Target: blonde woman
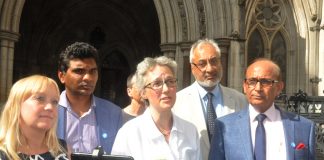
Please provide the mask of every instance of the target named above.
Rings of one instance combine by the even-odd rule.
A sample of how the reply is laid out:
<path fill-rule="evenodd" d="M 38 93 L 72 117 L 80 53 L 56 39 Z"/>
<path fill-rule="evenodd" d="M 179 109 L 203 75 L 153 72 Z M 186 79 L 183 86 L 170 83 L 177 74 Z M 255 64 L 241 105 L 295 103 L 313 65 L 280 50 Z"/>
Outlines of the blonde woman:
<path fill-rule="evenodd" d="M 0 125 L 0 160 L 12 159 L 14 160 L 37 159 L 43 159 L 47 160 L 52 159 L 63 160 L 68 159 L 64 141 L 59 140 L 56 135 L 57 117 L 57 109 L 59 98 L 59 89 L 56 82 L 52 79 L 41 75 L 34 75 L 22 79 L 16 82 L 13 86 L 11 90 L 7 101 L 3 108 Z"/>

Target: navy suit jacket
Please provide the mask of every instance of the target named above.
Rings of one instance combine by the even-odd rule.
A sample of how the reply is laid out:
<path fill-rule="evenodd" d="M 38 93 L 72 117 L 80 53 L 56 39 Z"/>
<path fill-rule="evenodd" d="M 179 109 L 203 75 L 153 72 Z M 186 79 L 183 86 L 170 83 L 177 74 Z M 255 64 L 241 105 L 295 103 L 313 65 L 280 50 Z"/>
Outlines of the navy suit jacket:
<path fill-rule="evenodd" d="M 213 137 L 211 144 L 211 149 L 209 155 L 209 160 L 254 160 L 253 147 L 251 137 L 251 133 L 248 106 L 239 112 L 234 113 L 220 118 L 216 120 L 215 134 Z M 276 109 L 280 110 L 282 122 L 283 124 L 286 143 L 287 155 L 287 160 L 311 160 L 315 159 L 315 124 L 314 122 L 303 117 L 292 113 L 283 111 L 276 107 Z M 298 150 L 291 146 L 292 141 L 296 144 L 300 143 L 304 143 L 306 147 L 304 149 Z"/>
<path fill-rule="evenodd" d="M 97 126 L 98 138 L 99 145 L 103 147 L 104 151 L 108 154 L 110 154 L 112 149 L 113 144 L 117 133 L 122 124 L 122 122 L 121 109 L 116 105 L 106 100 L 93 96 L 93 100 L 95 101 L 96 107 L 94 107 L 96 118 Z M 66 107 L 61 106 L 68 103 L 66 98 L 65 91 L 61 93 L 61 96 L 58 111 L 58 121 L 57 134 L 60 139 L 62 139 L 66 140 L 66 113 L 67 111 Z"/>

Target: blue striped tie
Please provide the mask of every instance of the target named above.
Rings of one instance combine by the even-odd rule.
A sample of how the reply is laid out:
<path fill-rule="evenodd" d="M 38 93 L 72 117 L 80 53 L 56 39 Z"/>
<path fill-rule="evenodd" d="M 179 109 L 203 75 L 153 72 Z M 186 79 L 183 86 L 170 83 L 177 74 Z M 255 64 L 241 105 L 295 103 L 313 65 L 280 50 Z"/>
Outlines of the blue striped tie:
<path fill-rule="evenodd" d="M 256 127 L 255 139 L 255 143 L 254 152 L 255 160 L 266 160 L 266 136 L 265 129 L 263 123 L 263 122 L 266 117 L 267 116 L 263 114 L 259 114 L 256 118 L 256 119 L 258 122 L 257 129 Z"/>

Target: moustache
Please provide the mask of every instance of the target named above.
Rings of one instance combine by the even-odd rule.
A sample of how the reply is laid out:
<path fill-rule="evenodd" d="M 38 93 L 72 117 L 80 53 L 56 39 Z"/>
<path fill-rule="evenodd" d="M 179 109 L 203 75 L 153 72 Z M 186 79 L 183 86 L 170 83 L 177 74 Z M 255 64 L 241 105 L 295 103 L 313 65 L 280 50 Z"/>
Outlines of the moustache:
<path fill-rule="evenodd" d="M 94 85 L 92 84 L 90 84 L 86 82 L 82 82 L 78 84 L 80 85 L 78 86 L 83 87 L 94 87 Z"/>

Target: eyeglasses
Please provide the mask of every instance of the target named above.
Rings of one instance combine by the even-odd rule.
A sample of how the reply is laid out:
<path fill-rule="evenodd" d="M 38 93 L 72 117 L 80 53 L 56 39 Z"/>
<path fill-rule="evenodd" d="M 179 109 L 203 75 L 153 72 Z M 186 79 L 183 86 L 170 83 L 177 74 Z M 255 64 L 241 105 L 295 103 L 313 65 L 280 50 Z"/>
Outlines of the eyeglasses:
<path fill-rule="evenodd" d="M 259 82 L 261 87 L 266 88 L 271 87 L 274 83 L 278 83 L 279 82 L 278 80 L 266 79 L 265 78 L 259 79 L 255 78 L 251 78 L 249 79 L 245 79 L 245 83 L 247 84 L 249 88 L 254 88 L 257 84 Z"/>
<path fill-rule="evenodd" d="M 197 63 L 190 63 L 192 64 L 200 70 L 205 70 L 207 66 L 207 65 L 209 61 L 209 64 L 213 67 L 217 66 L 217 65 L 221 64 L 220 61 L 220 57 L 215 57 L 213 58 L 212 58 L 208 60 L 198 60 L 200 61 L 196 64 Z"/>
<path fill-rule="evenodd" d="M 168 88 L 169 87 L 176 87 L 177 83 L 177 79 L 175 78 L 169 78 L 171 79 L 161 80 L 157 80 L 147 84 L 144 88 L 150 88 L 154 90 L 160 90 L 162 89 L 164 84 L 166 84 Z"/>

